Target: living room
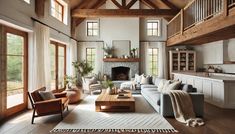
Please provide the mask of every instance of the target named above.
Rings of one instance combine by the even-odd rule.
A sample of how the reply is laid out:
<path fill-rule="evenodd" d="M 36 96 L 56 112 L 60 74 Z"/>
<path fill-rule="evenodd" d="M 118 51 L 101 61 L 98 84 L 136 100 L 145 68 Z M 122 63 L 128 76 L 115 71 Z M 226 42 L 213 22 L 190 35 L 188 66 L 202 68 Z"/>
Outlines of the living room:
<path fill-rule="evenodd" d="M 0 0 L 0 80 L 0 133 L 8 134 L 13 133 L 31 133 L 35 134 L 56 133 L 180 133 L 195 134 L 199 133 L 228 134 L 233 133 L 233 126 L 235 118 L 235 90 L 235 55 L 234 51 L 235 35 L 234 31 L 235 23 L 235 0 L 229 0 L 88 0 Z"/>

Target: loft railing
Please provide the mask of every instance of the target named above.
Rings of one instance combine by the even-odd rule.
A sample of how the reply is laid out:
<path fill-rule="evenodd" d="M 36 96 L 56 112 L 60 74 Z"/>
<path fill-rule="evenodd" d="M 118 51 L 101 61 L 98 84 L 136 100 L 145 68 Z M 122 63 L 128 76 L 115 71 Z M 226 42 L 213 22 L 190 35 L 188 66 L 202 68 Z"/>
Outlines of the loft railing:
<path fill-rule="evenodd" d="M 172 19 L 171 23 L 169 23 L 168 27 L 167 31 L 168 29 L 167 34 L 168 32 L 168 37 L 170 37 L 180 33 L 181 27 L 181 14 L 179 13 Z"/>
<path fill-rule="evenodd" d="M 187 5 L 184 9 L 182 9 L 180 13 L 171 20 L 168 24 L 168 30 L 167 28 L 168 34 L 168 38 L 183 32 L 184 31 L 195 25 L 202 23 L 202 22 L 212 18 L 224 12 L 227 12 L 228 9 L 235 6 L 235 0 L 193 0 L 192 2 Z"/>
<path fill-rule="evenodd" d="M 228 5 L 229 9 L 230 7 L 234 7 L 235 5 L 235 0 L 228 0 Z"/>

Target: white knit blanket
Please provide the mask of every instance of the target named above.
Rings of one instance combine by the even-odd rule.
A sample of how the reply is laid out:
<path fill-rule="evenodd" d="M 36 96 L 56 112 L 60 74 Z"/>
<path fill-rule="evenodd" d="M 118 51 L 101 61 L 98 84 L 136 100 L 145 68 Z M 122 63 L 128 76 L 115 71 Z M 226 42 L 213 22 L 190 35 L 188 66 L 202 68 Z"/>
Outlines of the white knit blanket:
<path fill-rule="evenodd" d="M 84 99 L 69 115 L 54 128 L 51 132 L 68 132 L 72 133 L 75 132 L 132 132 L 136 133 L 141 132 L 147 133 L 162 132 L 177 132 L 168 122 L 164 117 L 157 113 L 141 95 L 134 95 L 136 102 L 136 112 L 132 113 L 115 113 L 95 112 L 95 101 L 98 96 L 89 96 Z"/>

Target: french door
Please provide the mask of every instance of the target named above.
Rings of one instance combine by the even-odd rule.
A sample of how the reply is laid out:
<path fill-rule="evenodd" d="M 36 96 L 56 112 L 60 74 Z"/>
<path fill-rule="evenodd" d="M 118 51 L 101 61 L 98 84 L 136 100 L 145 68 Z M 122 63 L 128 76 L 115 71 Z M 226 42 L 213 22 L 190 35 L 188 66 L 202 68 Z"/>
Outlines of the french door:
<path fill-rule="evenodd" d="M 3 36 L 2 34 L 4 44 L 3 42 L 3 57 L 2 61 L 5 69 L 3 74 L 4 76 L 3 80 L 5 84 L 4 91 L 4 99 L 3 99 L 5 103 L 3 106 L 4 106 L 5 116 L 9 116 L 13 114 L 23 110 L 27 108 L 27 76 L 27 46 L 28 36 L 26 32 L 24 32 L 11 28 L 4 26 L 2 26 Z"/>
<path fill-rule="evenodd" d="M 66 45 L 53 41 L 51 41 L 50 46 L 50 50 L 51 68 L 51 89 L 54 90 L 60 91 L 65 89 L 64 81 L 66 73 Z"/>

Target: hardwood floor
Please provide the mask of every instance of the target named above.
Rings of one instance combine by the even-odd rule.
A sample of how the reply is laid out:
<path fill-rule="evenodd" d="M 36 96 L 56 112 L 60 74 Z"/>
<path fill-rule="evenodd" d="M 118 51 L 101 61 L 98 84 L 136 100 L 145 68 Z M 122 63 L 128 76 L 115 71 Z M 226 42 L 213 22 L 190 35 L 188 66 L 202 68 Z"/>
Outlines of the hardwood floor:
<path fill-rule="evenodd" d="M 183 124 L 178 122 L 173 118 L 167 118 L 167 119 L 174 128 L 179 131 L 179 134 L 234 134 L 235 122 L 235 110 L 221 109 L 212 105 L 205 103 L 205 116 L 204 118 L 206 125 L 201 127 L 191 128 L 193 127 L 188 127 Z M 49 134 L 52 129 L 61 121 L 60 119 L 60 115 L 55 115 L 43 117 L 39 117 L 35 119 L 35 124 L 32 125 L 31 122 L 32 110 L 28 110 L 26 111 L 21 113 L 15 116 L 0 124 L 0 134 Z M 69 106 L 69 112 L 65 111 L 64 114 L 66 116 L 78 105 L 76 104 Z"/>

